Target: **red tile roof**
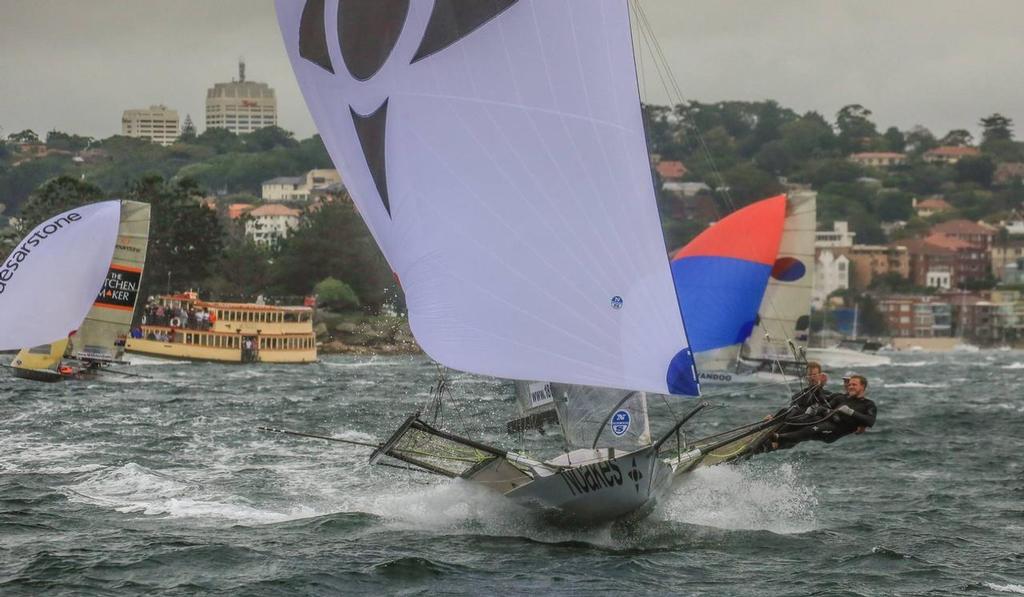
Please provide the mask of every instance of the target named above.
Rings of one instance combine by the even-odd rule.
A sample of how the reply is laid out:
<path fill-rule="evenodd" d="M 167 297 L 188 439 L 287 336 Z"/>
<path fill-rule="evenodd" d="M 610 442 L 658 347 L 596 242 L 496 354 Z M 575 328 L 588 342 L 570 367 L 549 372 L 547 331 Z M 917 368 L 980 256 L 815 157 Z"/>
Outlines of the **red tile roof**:
<path fill-rule="evenodd" d="M 248 211 L 253 209 L 253 205 L 244 203 L 236 203 L 228 206 L 227 214 L 230 219 L 236 219 L 240 217 Z"/>
<path fill-rule="evenodd" d="M 270 204 L 256 208 L 249 212 L 251 216 L 257 217 L 262 216 L 292 216 L 297 217 L 303 213 L 299 210 L 287 207 L 283 205 L 275 204 Z"/>
<path fill-rule="evenodd" d="M 957 219 L 937 224 L 931 228 L 931 233 L 938 233 L 950 235 L 961 234 L 981 234 L 989 236 L 993 236 L 997 233 L 992 228 L 964 219 Z"/>
<path fill-rule="evenodd" d="M 924 239 L 924 242 L 930 245 L 952 250 L 954 251 L 962 249 L 975 248 L 975 246 L 965 241 L 939 233 L 933 233 Z"/>
<path fill-rule="evenodd" d="M 961 146 L 941 146 L 925 152 L 925 155 L 941 156 L 946 157 L 963 157 L 980 155 L 980 151 L 977 147 Z"/>
<path fill-rule="evenodd" d="M 663 179 L 668 180 L 681 179 L 687 172 L 685 165 L 680 161 L 661 161 L 657 163 L 655 167 L 659 175 Z"/>
<path fill-rule="evenodd" d="M 890 152 L 861 152 L 850 155 L 851 159 L 902 159 L 906 158 L 906 155 L 902 153 Z"/>
<path fill-rule="evenodd" d="M 919 209 L 929 209 L 935 211 L 947 211 L 953 209 L 952 205 L 951 205 L 943 199 L 939 197 L 931 197 L 918 202 L 916 208 Z"/>

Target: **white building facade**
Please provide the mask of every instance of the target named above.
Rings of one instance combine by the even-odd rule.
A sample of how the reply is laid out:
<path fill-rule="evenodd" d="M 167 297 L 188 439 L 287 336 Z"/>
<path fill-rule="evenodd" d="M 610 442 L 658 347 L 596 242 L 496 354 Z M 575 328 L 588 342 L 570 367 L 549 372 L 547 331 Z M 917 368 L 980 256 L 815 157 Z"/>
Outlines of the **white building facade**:
<path fill-rule="evenodd" d="M 812 307 L 816 309 L 822 309 L 828 296 L 835 291 L 849 288 L 850 274 L 850 260 L 841 253 L 828 248 L 816 250 L 815 278 L 812 293 Z"/>
<path fill-rule="evenodd" d="M 206 128 L 224 128 L 236 134 L 246 134 L 262 128 L 277 125 L 277 104 L 275 92 L 265 83 L 246 81 L 244 63 L 239 63 L 239 80 L 228 83 L 217 83 L 207 91 L 206 108 Z"/>
<path fill-rule="evenodd" d="M 163 105 L 153 105 L 146 109 L 131 109 L 123 111 L 122 122 L 122 134 L 129 137 L 147 139 L 164 146 L 174 143 L 180 135 L 178 114 L 176 110 L 170 109 Z"/>
<path fill-rule="evenodd" d="M 824 231 L 820 230 L 816 232 L 815 248 L 848 248 L 853 246 L 856 233 L 850 232 L 848 222 L 844 221 L 834 221 L 832 231 Z"/>
<path fill-rule="evenodd" d="M 333 185 L 341 185 L 341 177 L 337 170 L 331 169 L 317 169 L 307 172 L 304 176 L 294 177 L 279 177 L 265 181 L 261 185 L 261 198 L 265 201 L 279 202 L 284 201 L 300 201 L 305 202 L 309 201 L 314 191 L 325 189 Z"/>
<path fill-rule="evenodd" d="M 266 246 L 273 246 L 287 237 L 290 231 L 295 229 L 298 225 L 301 211 L 280 205 L 265 205 L 248 212 L 245 226 L 246 236 L 253 240 L 256 244 Z"/>

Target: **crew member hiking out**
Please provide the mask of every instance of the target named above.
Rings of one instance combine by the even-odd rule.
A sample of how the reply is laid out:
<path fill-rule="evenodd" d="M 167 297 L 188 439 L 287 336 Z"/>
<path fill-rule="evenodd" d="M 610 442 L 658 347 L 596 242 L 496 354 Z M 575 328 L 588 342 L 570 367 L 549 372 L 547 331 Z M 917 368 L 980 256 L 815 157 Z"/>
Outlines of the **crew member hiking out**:
<path fill-rule="evenodd" d="M 877 409 L 876 404 L 865 396 L 868 384 L 866 377 L 859 375 L 851 375 L 846 386 L 847 394 L 833 394 L 828 397 L 825 408 L 787 419 L 787 423 L 772 438 L 771 449 L 787 449 L 803 441 L 813 440 L 831 443 L 851 433 L 862 433 L 868 428 L 874 425 Z"/>

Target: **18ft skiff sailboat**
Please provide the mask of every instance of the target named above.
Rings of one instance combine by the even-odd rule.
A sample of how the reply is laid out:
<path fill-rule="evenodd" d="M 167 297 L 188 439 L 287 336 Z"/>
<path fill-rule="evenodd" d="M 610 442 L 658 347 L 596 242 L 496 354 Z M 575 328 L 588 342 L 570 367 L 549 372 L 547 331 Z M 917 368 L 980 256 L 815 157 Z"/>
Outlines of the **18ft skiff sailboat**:
<path fill-rule="evenodd" d="M 478 2 L 383 0 L 373 2 L 277 0 L 278 18 L 293 68 L 318 129 L 359 210 L 405 291 L 411 329 L 424 350 L 437 361 L 458 370 L 513 379 L 546 380 L 567 385 L 567 401 L 603 406 L 599 431 L 581 446 L 544 462 L 448 433 L 412 415 L 370 461 L 394 458 L 439 474 L 463 477 L 492 487 L 519 501 L 589 520 L 604 520 L 643 513 L 666 491 L 676 473 L 690 469 L 717 445 L 663 451 L 685 418 L 657 441 L 634 430 L 647 422 L 637 420 L 629 403 L 641 401 L 645 392 L 697 396 L 699 383 L 664 246 L 642 121 L 627 3 L 623 0 L 482 0 Z"/>
<path fill-rule="evenodd" d="M 0 349 L 23 347 L 10 365 L 14 376 L 41 381 L 56 381 L 94 371 L 102 365 L 120 360 L 137 299 L 148 245 L 150 205 L 132 201 L 109 201 L 83 206 L 60 214 L 41 224 L 19 243 L 0 270 Z"/>

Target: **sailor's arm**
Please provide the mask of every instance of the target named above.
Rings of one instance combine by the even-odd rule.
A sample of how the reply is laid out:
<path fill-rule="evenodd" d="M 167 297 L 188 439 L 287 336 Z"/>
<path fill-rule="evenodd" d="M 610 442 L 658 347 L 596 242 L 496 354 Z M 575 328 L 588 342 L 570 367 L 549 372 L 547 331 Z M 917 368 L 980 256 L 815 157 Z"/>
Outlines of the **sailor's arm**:
<path fill-rule="evenodd" d="M 839 406 L 835 411 L 855 421 L 862 427 L 872 427 L 876 418 L 876 406 L 872 403 L 867 403 L 864 408 L 864 412 L 860 412 L 852 408 L 847 404 Z"/>

